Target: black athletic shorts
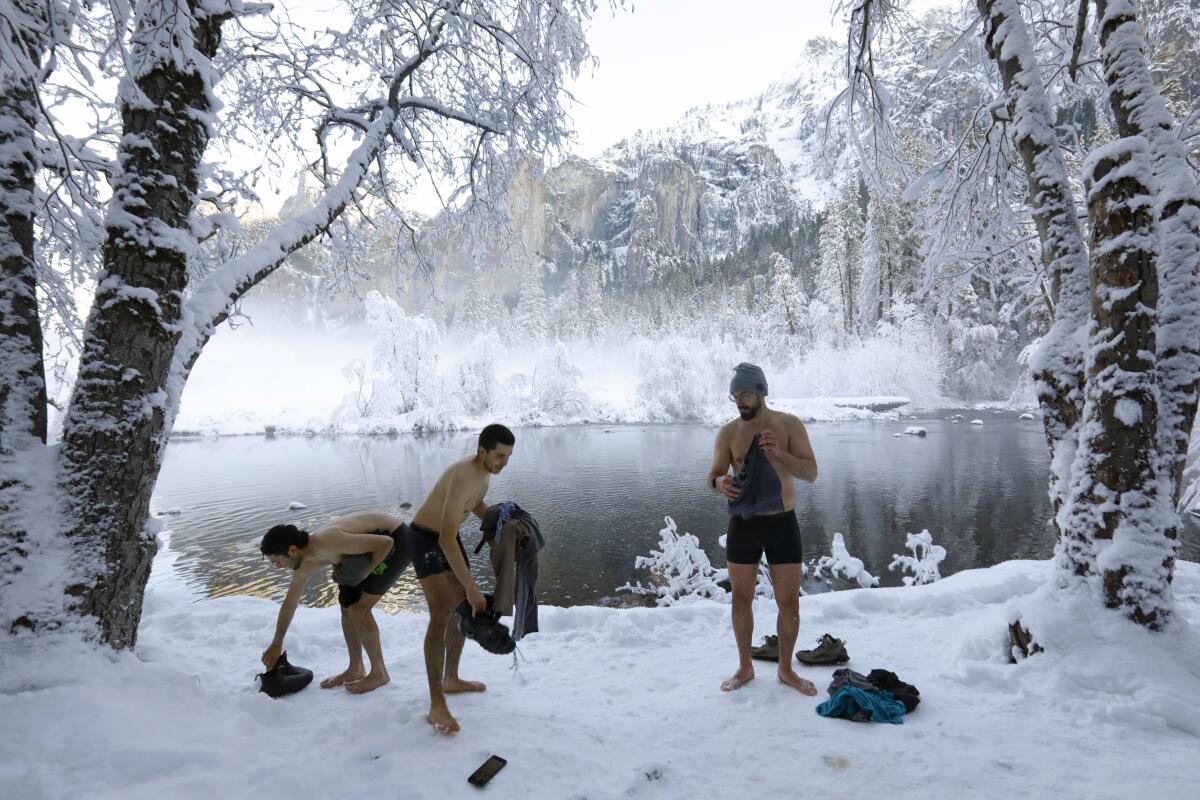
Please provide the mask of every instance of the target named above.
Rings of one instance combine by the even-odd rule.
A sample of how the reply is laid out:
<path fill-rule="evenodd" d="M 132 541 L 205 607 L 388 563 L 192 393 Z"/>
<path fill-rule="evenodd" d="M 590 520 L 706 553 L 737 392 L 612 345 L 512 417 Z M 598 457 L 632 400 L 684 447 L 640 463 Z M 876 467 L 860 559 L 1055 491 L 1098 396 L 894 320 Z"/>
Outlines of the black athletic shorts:
<path fill-rule="evenodd" d="M 390 533 L 385 530 L 375 531 L 379 535 L 390 535 L 394 542 L 393 547 L 388 556 L 364 579 L 355 585 L 338 584 L 338 594 L 339 606 L 350 607 L 359 600 L 363 594 L 382 595 L 389 590 L 409 563 L 408 543 L 405 530 L 407 525 L 402 525 Z"/>
<path fill-rule="evenodd" d="M 453 572 L 445 555 L 440 545 L 440 537 L 437 532 L 415 524 L 410 524 L 408 541 L 410 553 L 416 576 L 419 579 L 444 572 Z M 459 536 L 456 540 L 465 562 L 469 562 L 467 552 Z"/>
<path fill-rule="evenodd" d="M 768 564 L 783 564 L 802 563 L 803 557 L 799 525 L 793 510 L 775 514 L 754 516 L 747 519 L 736 516 L 731 517 L 728 528 L 726 541 L 727 561 L 732 564 L 758 564 L 765 551 Z"/>

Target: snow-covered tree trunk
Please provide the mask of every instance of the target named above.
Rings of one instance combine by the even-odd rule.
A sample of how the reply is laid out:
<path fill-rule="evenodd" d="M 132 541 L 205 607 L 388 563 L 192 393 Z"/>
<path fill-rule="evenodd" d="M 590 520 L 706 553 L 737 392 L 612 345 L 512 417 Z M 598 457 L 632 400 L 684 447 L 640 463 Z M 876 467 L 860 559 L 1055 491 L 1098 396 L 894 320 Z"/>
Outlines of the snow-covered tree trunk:
<path fill-rule="evenodd" d="M 1095 151 L 1085 165 L 1091 237 L 1091 323 L 1084 408 L 1069 500 L 1063 511 L 1063 527 L 1078 535 L 1096 555 L 1089 571 L 1101 576 L 1106 605 L 1124 609 L 1134 621 L 1156 628 L 1165 623 L 1169 609 L 1169 580 L 1173 543 L 1164 537 L 1157 473 L 1160 461 L 1157 452 L 1158 400 L 1156 387 L 1155 328 L 1158 286 L 1149 149 L 1145 138 L 1122 138 Z"/>
<path fill-rule="evenodd" d="M 1080 413 L 1083 401 L 1084 337 L 1087 325 L 1088 263 L 1076 205 L 1053 126 L 1055 115 L 1044 90 L 1028 28 L 1022 18 L 1017 0 L 976 0 L 984 21 L 984 41 L 988 52 L 997 65 L 1007 97 L 1006 109 L 995 109 L 995 115 L 1005 115 L 1026 171 L 1031 205 L 1041 244 L 1042 261 L 1051 281 L 1056 316 L 1032 361 L 1035 384 L 1051 454 L 1050 496 L 1056 512 L 1063 506 L 1069 487 Z M 1059 567 L 1082 574 L 1092 559 L 1082 540 L 1068 530 L 1060 530 Z"/>
<path fill-rule="evenodd" d="M 97 617 L 102 640 L 121 648 L 135 643 L 144 589 L 156 546 L 145 528 L 151 494 L 160 468 L 167 421 L 167 380 L 180 331 L 180 312 L 194 240 L 190 226 L 213 105 L 210 61 L 220 42 L 221 18 L 205 14 L 198 0 L 151 0 L 139 6 L 128 74 L 119 89 L 123 129 L 107 222 L 102 271 L 87 326 L 74 395 L 64 428 L 62 479 L 75 558 L 69 591 L 76 599 L 78 611 Z"/>
<path fill-rule="evenodd" d="M 16 0 L 11 4 L 0 43 L 5 52 L 0 61 L 0 585 L 14 572 L 24 567 L 27 531 L 17 508 L 27 489 L 23 456 L 47 439 L 47 403 L 42 333 L 37 300 L 37 275 L 34 254 L 35 177 L 39 166 L 35 138 L 39 115 L 36 83 L 50 38 L 50 21 L 47 2 L 36 0 Z"/>
<path fill-rule="evenodd" d="M 1141 136 L 1148 142 L 1155 191 L 1159 249 L 1158 268 L 1160 291 L 1157 355 L 1160 396 L 1159 443 L 1164 490 L 1175 504 L 1179 499 L 1189 440 L 1197 409 L 1197 381 L 1200 376 L 1200 193 L 1183 142 L 1176 133 L 1174 120 L 1153 80 L 1145 36 L 1138 22 L 1134 5 L 1128 0 L 1097 0 L 1097 25 L 1106 82 L 1119 133 L 1122 137 Z M 1174 539 L 1178 520 L 1172 520 L 1168 534 Z"/>

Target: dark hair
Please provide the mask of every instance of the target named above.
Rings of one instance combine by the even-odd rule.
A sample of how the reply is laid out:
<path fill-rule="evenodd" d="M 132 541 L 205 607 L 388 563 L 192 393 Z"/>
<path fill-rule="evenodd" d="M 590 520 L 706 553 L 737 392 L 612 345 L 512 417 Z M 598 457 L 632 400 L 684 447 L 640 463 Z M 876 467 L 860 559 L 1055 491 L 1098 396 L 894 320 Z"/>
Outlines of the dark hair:
<path fill-rule="evenodd" d="M 295 545 L 302 549 L 308 545 L 309 533 L 289 524 L 273 526 L 264 536 L 259 547 L 264 556 L 279 555 L 286 555 L 290 546 Z"/>
<path fill-rule="evenodd" d="M 486 451 L 491 451 L 499 444 L 511 446 L 515 444 L 515 437 L 511 430 L 500 424 L 493 423 L 485 427 L 479 435 L 478 446 L 482 448 Z"/>

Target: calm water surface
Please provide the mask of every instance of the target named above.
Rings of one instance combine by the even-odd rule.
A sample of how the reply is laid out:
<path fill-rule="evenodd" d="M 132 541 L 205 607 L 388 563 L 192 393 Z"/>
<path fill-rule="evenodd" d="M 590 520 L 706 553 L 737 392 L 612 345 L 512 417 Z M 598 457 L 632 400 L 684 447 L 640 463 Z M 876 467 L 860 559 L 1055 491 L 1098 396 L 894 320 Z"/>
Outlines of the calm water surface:
<path fill-rule="evenodd" d="M 807 559 L 828 554 L 833 532 L 842 532 L 849 550 L 887 585 L 901 582 L 886 566 L 904 548 L 905 532 L 929 528 L 935 542 L 948 548 L 942 575 L 1016 558 L 1047 558 L 1054 548 L 1046 493 L 1048 460 L 1040 421 L 1019 420 L 1015 414 L 968 411 L 965 419 L 981 418 L 985 425 L 951 424 L 947 414 L 892 422 L 811 423 L 808 428 L 821 472 L 816 485 L 797 484 L 797 509 Z M 270 566 L 257 552 L 258 541 L 271 525 L 287 522 L 312 530 L 334 517 L 359 510 L 382 509 L 409 519 L 419 504 L 447 464 L 474 451 L 475 433 L 384 438 L 235 437 L 171 441 L 152 506 L 171 532 L 171 548 L 178 554 L 175 577 L 202 595 L 252 594 L 281 597 L 289 575 Z M 488 502 L 513 498 L 538 518 L 548 541 L 540 562 L 539 594 L 544 603 L 566 605 L 616 602 L 616 586 L 648 577 L 633 562 L 656 546 L 664 515 L 673 516 L 680 530 L 695 533 L 715 566 L 726 564 L 718 539 L 728 520 L 722 500 L 704 490 L 716 429 L 681 425 L 519 429 L 513 458 L 503 474 L 493 479 Z M 420 606 L 420 588 L 409 571 L 382 602 L 391 611 Z M 336 590 L 324 574 L 312 578 L 304 601 L 317 606 L 335 602 Z M 492 583 L 485 550 L 473 559 L 473 571 L 484 586 Z M 1200 554 L 1198 536 L 1187 530 L 1182 557 L 1195 561 Z M 469 551 L 480 538 L 473 517 L 461 530 Z M 928 437 L 894 436 L 910 424 L 926 427 Z M 287 510 L 291 502 L 304 503 L 305 509 Z"/>

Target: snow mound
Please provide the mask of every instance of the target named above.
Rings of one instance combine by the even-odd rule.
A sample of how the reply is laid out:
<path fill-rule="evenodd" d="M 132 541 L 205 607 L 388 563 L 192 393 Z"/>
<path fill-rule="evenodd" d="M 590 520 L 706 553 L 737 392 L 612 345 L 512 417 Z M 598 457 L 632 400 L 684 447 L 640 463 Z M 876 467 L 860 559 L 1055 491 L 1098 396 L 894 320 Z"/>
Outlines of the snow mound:
<path fill-rule="evenodd" d="M 305 504 L 298 501 L 292 501 L 288 503 L 287 510 L 302 510 L 308 508 Z"/>

